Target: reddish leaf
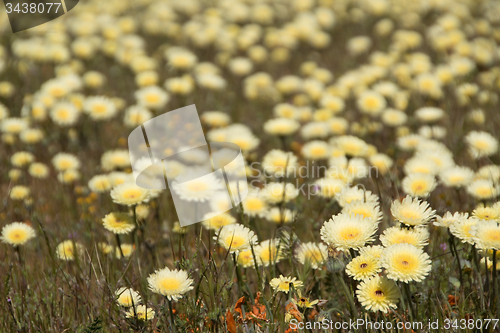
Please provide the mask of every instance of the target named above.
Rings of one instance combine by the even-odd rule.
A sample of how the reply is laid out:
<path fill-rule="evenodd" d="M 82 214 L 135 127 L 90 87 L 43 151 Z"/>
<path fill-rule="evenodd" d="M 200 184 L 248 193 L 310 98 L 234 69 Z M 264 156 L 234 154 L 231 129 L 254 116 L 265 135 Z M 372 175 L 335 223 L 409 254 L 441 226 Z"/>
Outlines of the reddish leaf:
<path fill-rule="evenodd" d="M 233 316 L 231 312 L 228 310 L 226 314 L 226 320 L 227 328 L 230 333 L 237 333 L 237 330 L 235 321 Z"/>
<path fill-rule="evenodd" d="M 242 308 L 241 310 L 242 305 L 245 301 L 245 297 L 243 296 L 236 302 L 235 307 L 235 311 L 239 313 L 241 319 L 242 318 L 243 318 Z"/>

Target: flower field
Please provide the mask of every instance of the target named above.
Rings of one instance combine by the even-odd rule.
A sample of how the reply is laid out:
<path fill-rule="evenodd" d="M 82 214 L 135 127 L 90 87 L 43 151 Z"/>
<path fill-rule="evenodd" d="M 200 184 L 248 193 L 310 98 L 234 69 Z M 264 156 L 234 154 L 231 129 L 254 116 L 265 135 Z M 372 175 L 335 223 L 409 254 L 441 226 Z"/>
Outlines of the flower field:
<path fill-rule="evenodd" d="M 0 332 L 172 332 L 176 333 L 343 332 L 500 332 L 500 1 L 488 0 L 81 0 L 75 8 L 53 21 L 13 34 L 6 13 L 0 13 L 0 242 Z M 165 125 L 178 144 L 161 152 L 174 157 L 152 165 L 156 141 L 147 136 L 143 147 L 152 159 L 136 159 L 131 144 L 132 131 L 149 134 L 149 124 L 171 111 L 195 104 L 209 153 L 191 148 L 197 140 L 196 124 Z M 230 163 L 229 149 L 213 152 L 218 143 L 229 143 L 241 150 L 242 165 L 226 164 L 222 178 L 216 177 L 215 156 Z M 179 202 L 198 218 L 186 223 Z M 158 188 L 148 187 L 156 176 L 170 185 Z M 206 162 L 214 173 L 202 172 Z"/>

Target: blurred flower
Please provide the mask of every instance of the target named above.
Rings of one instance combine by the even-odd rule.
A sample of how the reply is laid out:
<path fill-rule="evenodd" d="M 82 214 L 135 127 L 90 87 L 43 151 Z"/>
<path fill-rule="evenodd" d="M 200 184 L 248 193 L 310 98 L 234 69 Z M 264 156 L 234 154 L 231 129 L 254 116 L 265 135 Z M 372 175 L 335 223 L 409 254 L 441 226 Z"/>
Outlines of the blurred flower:
<path fill-rule="evenodd" d="M 135 249 L 135 245 L 131 244 L 120 244 L 122 245 L 118 248 L 117 246 L 115 249 L 115 255 L 117 259 L 128 258 L 132 255 Z M 120 250 L 121 248 L 121 252 Z M 122 255 L 123 253 L 123 257 Z"/>
<path fill-rule="evenodd" d="M 474 158 L 478 158 L 486 156 L 490 156 L 498 152 L 498 140 L 496 139 L 490 134 L 486 132 L 473 131 L 466 135 L 464 139 L 469 148 L 471 154 Z"/>
<path fill-rule="evenodd" d="M 209 213 L 205 214 L 204 219 L 202 222 L 203 226 L 204 226 L 208 229 L 217 231 L 218 230 L 223 227 L 227 225 L 236 223 L 236 219 L 234 217 L 227 213 Z"/>
<path fill-rule="evenodd" d="M 22 185 L 15 185 L 17 186 L 13 186 L 10 191 L 10 198 L 13 200 L 23 200 L 27 198 L 30 194 L 31 192 L 30 188 L 27 187 Z"/>
<path fill-rule="evenodd" d="M 268 203 L 274 204 L 282 202 L 287 202 L 294 199 L 298 196 L 299 192 L 292 183 L 285 183 L 269 182 L 262 191 L 262 195 Z"/>
<path fill-rule="evenodd" d="M 311 268 L 315 269 L 319 269 L 328 258 L 328 254 L 327 247 L 322 243 L 318 243 L 309 242 L 305 243 L 301 243 L 298 247 L 296 251 L 295 257 L 301 264 L 305 265 L 309 264 Z"/>
<path fill-rule="evenodd" d="M 71 261 L 74 260 L 77 255 L 79 255 L 83 254 L 84 248 L 80 243 L 75 242 L 72 240 L 67 240 L 60 243 L 59 243 L 56 249 L 56 254 L 59 259 L 67 261 Z"/>
<path fill-rule="evenodd" d="M 52 158 L 52 162 L 57 171 L 64 171 L 72 169 L 76 169 L 80 168 L 80 164 L 81 164 L 77 157 L 71 154 L 67 153 L 62 153 L 62 152 L 57 154 Z"/>
<path fill-rule="evenodd" d="M 281 244 L 279 240 L 275 239 L 270 239 L 272 240 L 267 240 L 263 241 L 259 244 L 254 247 L 254 252 L 257 259 L 257 262 L 259 265 L 268 266 L 271 264 L 273 265 L 280 261 L 284 256 L 283 249 Z"/>
<path fill-rule="evenodd" d="M 107 120 L 115 116 L 118 110 L 113 102 L 108 98 L 104 96 L 90 96 L 92 97 L 87 97 L 84 103 L 83 108 L 86 113 L 94 120 L 99 121 L 103 120 Z"/>
<path fill-rule="evenodd" d="M 404 191 L 408 194 L 412 196 L 419 197 L 426 197 L 433 191 L 436 186 L 436 182 L 434 176 L 428 174 L 418 173 L 412 173 L 407 176 L 403 179 L 402 186 Z"/>
<path fill-rule="evenodd" d="M 138 305 L 137 307 L 131 308 L 126 312 L 126 317 L 129 318 L 137 318 L 137 319 L 145 321 L 146 320 L 150 320 L 154 319 L 155 315 L 155 311 L 151 308 L 149 308 L 144 305 Z"/>
<path fill-rule="evenodd" d="M 451 212 L 447 212 L 442 216 L 444 217 L 438 216 L 436 216 L 436 220 L 433 224 L 437 226 L 449 228 L 452 224 L 459 223 L 462 221 L 467 219 L 469 214 L 467 213 L 463 213 L 455 212 L 453 215 Z"/>
<path fill-rule="evenodd" d="M 117 296 L 117 301 L 120 306 L 127 307 L 135 307 L 141 303 L 141 298 L 139 294 L 135 291 L 133 289 L 129 288 L 122 287 L 115 292 L 116 298 Z"/>
<path fill-rule="evenodd" d="M 245 215 L 252 216 L 257 216 L 262 217 L 268 212 L 268 208 L 267 203 L 265 199 L 259 191 L 249 191 L 246 198 L 242 202 L 243 210 Z"/>
<path fill-rule="evenodd" d="M 240 224 L 231 224 L 220 228 L 215 237 L 214 235 L 214 240 L 218 241 L 221 246 L 233 253 L 238 251 L 245 250 L 256 244 L 258 240 L 253 231 L 246 227 Z"/>
<path fill-rule="evenodd" d="M 497 221 L 491 220 L 489 221 L 481 221 L 473 226 L 470 231 L 470 234 L 473 235 L 474 240 L 478 248 L 488 250 L 486 249 L 500 250 L 500 226 Z"/>
<path fill-rule="evenodd" d="M 263 171 L 267 174 L 273 175 L 276 177 L 292 176 L 294 172 L 299 166 L 297 157 L 292 153 L 276 149 L 271 149 L 263 158 L 262 163 L 262 167 Z"/>
<path fill-rule="evenodd" d="M 109 191 L 112 187 L 110 180 L 108 175 L 96 175 L 90 179 L 88 183 L 88 186 L 92 192 L 101 193 Z"/>
<path fill-rule="evenodd" d="M 114 202 L 121 205 L 125 205 L 129 206 L 136 205 L 140 203 L 148 201 L 149 197 L 149 190 L 142 188 L 131 182 L 127 182 L 116 186 L 111 191 L 110 195 Z"/>
<path fill-rule="evenodd" d="M 104 227 L 108 230 L 116 234 L 127 234 L 131 232 L 131 231 L 135 229 L 135 224 L 130 214 L 121 212 L 113 212 L 108 214 L 102 219 Z"/>
<path fill-rule="evenodd" d="M 207 175 L 189 180 L 183 182 L 182 176 L 177 178 L 172 187 L 176 194 L 182 199 L 187 201 L 200 202 L 204 202 L 210 199 L 212 195 L 222 188 L 221 181 L 212 174 L 207 174 Z"/>

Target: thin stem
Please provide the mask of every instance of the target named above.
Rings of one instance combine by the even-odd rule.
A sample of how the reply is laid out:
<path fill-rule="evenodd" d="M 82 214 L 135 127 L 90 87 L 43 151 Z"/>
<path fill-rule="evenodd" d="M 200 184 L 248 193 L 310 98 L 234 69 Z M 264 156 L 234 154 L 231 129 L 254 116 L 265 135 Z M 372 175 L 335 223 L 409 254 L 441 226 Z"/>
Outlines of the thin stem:
<path fill-rule="evenodd" d="M 464 285 L 463 280 L 461 265 L 460 261 L 456 247 L 454 238 L 450 231 L 448 229 L 449 237 L 449 241 L 450 249 L 453 255 L 456 259 L 459 272 L 460 286 L 460 290 L 462 290 Z"/>
<path fill-rule="evenodd" d="M 491 303 L 492 315 L 494 316 L 496 315 L 497 297 L 498 299 L 497 290 L 497 283 L 496 273 L 497 257 L 496 252 L 497 254 L 497 250 L 493 250 L 493 256 L 492 277 L 492 284 L 493 284 L 492 288 L 491 299 Z"/>
<path fill-rule="evenodd" d="M 16 246 L 14 247 L 17 254 L 20 266 L 21 267 L 23 267 L 23 262 L 21 254 L 20 246 Z"/>
<path fill-rule="evenodd" d="M 258 288 L 260 291 L 261 281 L 261 277 L 258 265 L 257 258 L 255 254 L 254 248 L 252 244 L 250 245 L 252 254 L 254 261 L 254 266 L 257 273 L 258 281 Z"/>
<path fill-rule="evenodd" d="M 235 268 L 237 276 L 239 290 L 241 295 L 243 289 L 242 286 L 242 278 L 240 270 L 238 264 L 237 266 L 236 252 L 233 252 L 232 255 Z"/>
<path fill-rule="evenodd" d="M 477 276 L 479 282 L 480 294 L 481 306 L 484 307 L 485 305 L 484 298 L 484 294 L 482 277 L 480 271 L 480 264 L 477 255 L 477 251 L 475 245 L 473 245 L 472 248 L 473 259 L 476 269 L 474 269 L 475 272 Z"/>
<path fill-rule="evenodd" d="M 138 232 L 139 227 L 137 219 L 137 215 L 136 210 L 137 205 L 134 205 L 133 208 L 133 216 L 135 227 L 133 231 L 133 239 L 136 246 L 136 250 L 139 251 L 140 249 L 140 245 L 137 232 Z M 141 230 L 141 237 L 142 235 L 142 228 Z"/>
<path fill-rule="evenodd" d="M 168 301 L 170 315 L 171 323 L 172 332 L 175 333 L 177 332 L 175 324 L 173 311 L 172 307 L 171 300 L 167 298 L 167 302 Z"/>
<path fill-rule="evenodd" d="M 485 284 L 485 289 L 488 290 L 489 290 L 489 276 L 488 261 L 486 256 L 485 258 L 485 262 L 484 260 L 485 266 L 484 265 L 485 269 L 485 275 L 486 279 Z"/>
<path fill-rule="evenodd" d="M 353 297 L 349 289 L 345 283 L 345 282 L 341 273 L 337 273 L 338 279 L 340 282 L 346 296 L 348 300 L 351 312 L 351 314 L 353 317 L 353 318 L 357 320 L 358 316 L 357 315 L 357 311 L 356 307 L 354 303 Z"/>
<path fill-rule="evenodd" d="M 405 292 L 407 300 L 407 303 L 409 311 L 410 316 L 410 320 L 413 321 L 414 315 L 413 307 L 412 305 L 410 289 L 408 283 L 403 283 L 403 288 Z"/>
<path fill-rule="evenodd" d="M 117 244 L 121 257 L 121 258 L 119 259 L 124 258 L 123 251 L 121 246 L 121 242 L 118 234 L 115 234 L 115 236 Z"/>

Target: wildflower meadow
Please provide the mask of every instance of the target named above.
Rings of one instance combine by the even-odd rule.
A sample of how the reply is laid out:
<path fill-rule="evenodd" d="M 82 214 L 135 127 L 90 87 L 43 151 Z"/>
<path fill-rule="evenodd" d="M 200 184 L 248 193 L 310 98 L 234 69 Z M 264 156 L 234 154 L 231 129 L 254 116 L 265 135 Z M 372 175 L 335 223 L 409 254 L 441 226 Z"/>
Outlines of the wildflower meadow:
<path fill-rule="evenodd" d="M 156 332 L 190 333 L 393 332 L 500 332 L 500 0 L 82 0 L 63 15 L 39 26 L 13 33 L 7 13 L 16 12 L 18 23 L 34 17 L 23 15 L 23 0 L 17 8 L 7 0 L 0 13 L 0 332 Z M 189 122 L 179 122 L 190 107 L 192 117 Z M 160 128 L 151 137 L 151 123 Z M 144 141 L 135 145 L 134 135 Z"/>

